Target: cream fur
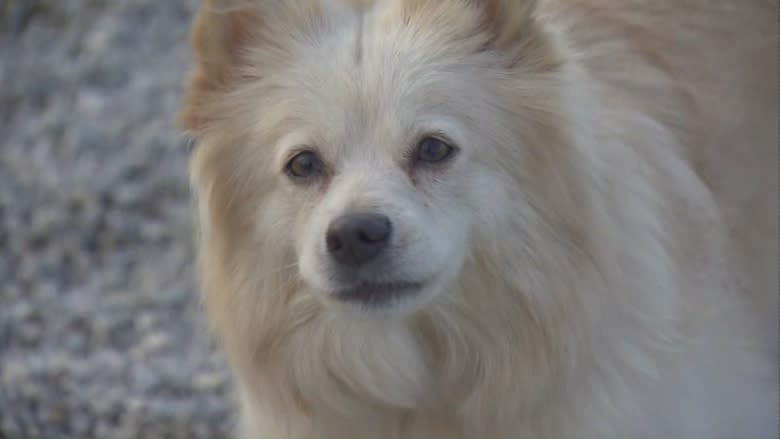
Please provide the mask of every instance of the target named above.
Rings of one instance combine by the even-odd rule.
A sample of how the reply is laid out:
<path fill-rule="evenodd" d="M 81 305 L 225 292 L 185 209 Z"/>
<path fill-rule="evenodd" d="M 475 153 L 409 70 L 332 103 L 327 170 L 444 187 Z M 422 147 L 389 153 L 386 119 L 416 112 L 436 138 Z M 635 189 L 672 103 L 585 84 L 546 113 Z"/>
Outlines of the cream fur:
<path fill-rule="evenodd" d="M 205 0 L 192 34 L 196 60 L 181 121 L 199 142 L 191 163 L 198 208 L 201 283 L 207 312 L 234 369 L 242 413 L 242 438 L 352 438 L 777 437 L 778 175 L 778 2 L 773 0 L 289 0 Z M 417 297 L 379 310 L 359 309 L 330 297 L 336 286 L 323 245 L 324 228 L 336 216 L 355 207 L 381 210 L 397 225 L 393 262 L 376 277 L 427 280 Z M 433 172 L 410 169 L 403 157 L 418 135 L 432 131 L 445 133 L 462 151 L 445 169 Z M 302 145 L 317 148 L 331 168 L 326 179 L 306 187 L 290 183 L 281 170 L 291 149 Z"/>

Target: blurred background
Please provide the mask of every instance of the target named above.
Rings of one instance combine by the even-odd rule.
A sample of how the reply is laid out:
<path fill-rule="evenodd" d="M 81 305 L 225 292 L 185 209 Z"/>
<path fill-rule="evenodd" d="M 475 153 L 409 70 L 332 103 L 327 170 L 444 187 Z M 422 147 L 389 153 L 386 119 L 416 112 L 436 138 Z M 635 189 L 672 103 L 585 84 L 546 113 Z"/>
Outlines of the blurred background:
<path fill-rule="evenodd" d="M 187 172 L 188 144 L 173 124 L 189 59 L 186 33 L 198 0 L 0 0 L 0 438 L 67 437 L 225 437 L 233 425 L 227 367 L 209 339 L 195 289 Z"/>

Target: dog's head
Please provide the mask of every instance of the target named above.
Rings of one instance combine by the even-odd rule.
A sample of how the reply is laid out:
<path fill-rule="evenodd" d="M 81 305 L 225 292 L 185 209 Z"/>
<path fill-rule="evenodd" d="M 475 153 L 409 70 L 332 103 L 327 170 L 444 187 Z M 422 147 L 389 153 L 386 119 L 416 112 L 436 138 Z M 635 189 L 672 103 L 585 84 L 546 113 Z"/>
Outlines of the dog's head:
<path fill-rule="evenodd" d="M 182 123 L 200 139 L 193 170 L 201 200 L 203 239 L 226 278 L 237 277 L 239 283 L 262 283 L 267 276 L 283 276 L 296 292 L 363 309 L 392 312 L 413 310 L 444 294 L 457 280 L 465 262 L 484 252 L 502 258 L 500 249 L 507 239 L 522 249 L 533 225 L 556 206 L 547 203 L 541 211 L 534 204 L 561 187 L 556 168 L 563 153 L 560 127 L 560 56 L 533 19 L 533 1 L 468 0 L 317 0 L 293 1 L 205 0 L 193 36 L 197 64 L 189 85 Z"/>

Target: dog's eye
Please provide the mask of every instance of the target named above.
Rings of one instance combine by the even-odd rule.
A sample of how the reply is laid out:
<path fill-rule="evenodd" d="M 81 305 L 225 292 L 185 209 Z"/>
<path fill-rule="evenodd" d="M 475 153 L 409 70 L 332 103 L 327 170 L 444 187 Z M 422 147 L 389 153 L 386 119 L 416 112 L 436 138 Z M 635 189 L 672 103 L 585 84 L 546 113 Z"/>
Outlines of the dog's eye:
<path fill-rule="evenodd" d="M 322 164 L 317 154 L 311 151 L 304 151 L 297 154 L 290 159 L 286 166 L 286 172 L 292 177 L 299 179 L 305 179 L 315 176 L 321 172 Z"/>
<path fill-rule="evenodd" d="M 433 137 L 425 137 L 419 144 L 417 148 L 417 153 L 416 157 L 418 161 L 428 163 L 436 163 L 441 162 L 451 157 L 455 153 L 455 148 L 439 138 Z"/>

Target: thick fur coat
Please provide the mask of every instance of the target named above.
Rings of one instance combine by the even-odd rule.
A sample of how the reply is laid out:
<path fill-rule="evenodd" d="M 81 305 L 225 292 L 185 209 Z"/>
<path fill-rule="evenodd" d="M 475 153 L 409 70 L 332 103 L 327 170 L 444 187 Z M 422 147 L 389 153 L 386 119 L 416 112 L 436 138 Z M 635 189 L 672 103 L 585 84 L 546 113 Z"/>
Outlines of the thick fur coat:
<path fill-rule="evenodd" d="M 234 370 L 241 408 L 240 434 L 246 438 L 357 438 L 778 437 L 778 1 L 767 0 L 204 0 L 192 34 L 195 60 L 180 121 L 197 142 L 191 165 L 197 205 L 200 278 L 207 313 Z M 337 217 L 353 210 L 380 212 L 394 227 L 381 261 L 343 275 L 325 238 Z M 338 293 L 348 287 L 365 294 L 405 294 L 381 304 L 344 301 Z M 433 166 L 416 145 L 450 154 Z"/>

